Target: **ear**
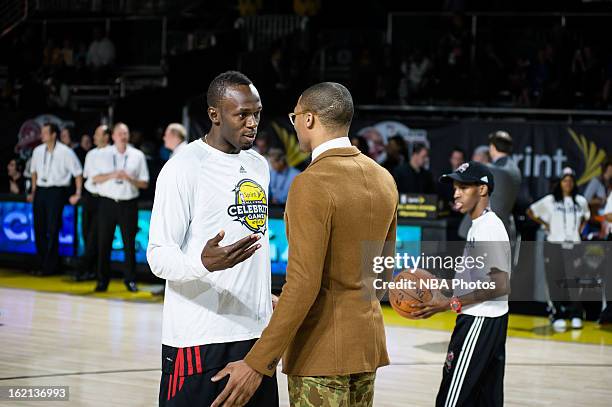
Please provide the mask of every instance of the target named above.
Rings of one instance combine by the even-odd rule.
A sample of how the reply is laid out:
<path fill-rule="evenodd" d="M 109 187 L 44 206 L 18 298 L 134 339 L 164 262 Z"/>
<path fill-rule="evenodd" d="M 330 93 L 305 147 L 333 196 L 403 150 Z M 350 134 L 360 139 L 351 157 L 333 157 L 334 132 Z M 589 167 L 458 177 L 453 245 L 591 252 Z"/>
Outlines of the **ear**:
<path fill-rule="evenodd" d="M 479 187 L 479 195 L 482 197 L 488 196 L 488 186 L 483 184 L 482 183 Z"/>
<path fill-rule="evenodd" d="M 312 129 L 314 127 L 315 123 L 315 117 L 313 113 L 307 112 L 309 113 L 305 113 L 305 125 L 308 129 Z"/>
<path fill-rule="evenodd" d="M 219 125 L 220 123 L 220 118 L 217 109 L 214 107 L 208 107 L 207 112 L 210 119 L 213 125 Z"/>

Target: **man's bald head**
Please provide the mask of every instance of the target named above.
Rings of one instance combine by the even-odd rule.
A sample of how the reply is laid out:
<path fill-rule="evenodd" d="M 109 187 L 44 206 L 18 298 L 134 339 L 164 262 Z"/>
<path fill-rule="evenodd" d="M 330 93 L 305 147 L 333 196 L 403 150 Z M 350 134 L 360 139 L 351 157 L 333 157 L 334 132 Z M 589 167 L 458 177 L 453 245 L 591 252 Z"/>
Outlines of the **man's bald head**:
<path fill-rule="evenodd" d="M 303 92 L 299 100 L 299 104 L 302 110 L 314 113 L 318 116 L 322 126 L 332 129 L 349 128 L 353 117 L 354 111 L 353 101 L 350 93 L 346 87 L 338 83 L 332 82 L 323 82 L 310 87 Z"/>

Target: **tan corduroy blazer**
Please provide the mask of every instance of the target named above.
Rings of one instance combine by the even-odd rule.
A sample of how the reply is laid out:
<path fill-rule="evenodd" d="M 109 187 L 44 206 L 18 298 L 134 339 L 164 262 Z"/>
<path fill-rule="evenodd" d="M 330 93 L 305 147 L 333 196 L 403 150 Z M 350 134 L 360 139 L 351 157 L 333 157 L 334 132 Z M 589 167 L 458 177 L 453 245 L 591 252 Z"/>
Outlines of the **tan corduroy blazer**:
<path fill-rule="evenodd" d="M 314 160 L 305 171 L 295 178 L 290 189 L 286 206 L 285 218 L 289 249 L 286 283 L 268 326 L 245 359 L 248 365 L 263 374 L 271 376 L 282 356 L 284 374 L 303 376 L 332 376 L 374 371 L 379 367 L 389 364 L 381 307 L 374 291 L 372 281 L 375 276 L 372 270 L 373 256 L 394 255 L 396 234 L 398 193 L 393 178 L 385 169 L 353 147 L 329 149 Z"/>

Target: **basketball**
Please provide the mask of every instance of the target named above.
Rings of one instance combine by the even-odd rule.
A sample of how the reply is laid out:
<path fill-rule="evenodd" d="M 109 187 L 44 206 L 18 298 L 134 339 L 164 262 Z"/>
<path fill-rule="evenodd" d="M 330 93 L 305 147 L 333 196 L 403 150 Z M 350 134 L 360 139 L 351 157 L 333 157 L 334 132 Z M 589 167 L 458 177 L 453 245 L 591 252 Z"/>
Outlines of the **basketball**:
<path fill-rule="evenodd" d="M 430 301 L 432 298 L 431 290 L 421 284 L 421 281 L 432 279 L 432 275 L 420 269 L 412 271 L 405 271 L 401 272 L 395 276 L 394 280 L 395 284 L 404 281 L 406 285 L 410 284 L 412 287 L 407 287 L 393 288 L 389 290 L 389 301 L 392 307 L 400 316 L 411 319 L 415 319 L 410 313 L 420 310 L 414 305 L 421 303 Z M 407 283 L 411 281 L 415 283 Z"/>

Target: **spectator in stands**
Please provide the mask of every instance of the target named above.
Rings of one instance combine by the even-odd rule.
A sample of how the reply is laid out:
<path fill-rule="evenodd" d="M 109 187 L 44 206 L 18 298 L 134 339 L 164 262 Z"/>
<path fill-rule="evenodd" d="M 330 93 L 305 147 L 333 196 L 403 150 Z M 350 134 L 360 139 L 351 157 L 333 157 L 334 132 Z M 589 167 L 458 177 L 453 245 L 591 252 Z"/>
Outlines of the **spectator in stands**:
<path fill-rule="evenodd" d="M 609 224 L 608 233 L 608 239 L 606 240 L 612 240 L 612 191 L 610 191 L 609 195 L 608 195 L 605 207 L 603 211 L 603 214 L 606 220 Z M 607 297 L 612 300 L 612 296 Z"/>
<path fill-rule="evenodd" d="M 489 146 L 487 145 L 481 145 L 477 147 L 476 147 L 472 155 L 472 160 L 478 162 L 485 164 L 490 164 L 491 160 L 489 152 Z"/>
<path fill-rule="evenodd" d="M 358 148 L 362 154 L 367 155 L 368 155 L 369 151 L 369 147 L 367 142 L 364 137 L 357 135 L 352 135 L 348 138 L 350 138 L 351 144 L 352 145 Z"/>
<path fill-rule="evenodd" d="M 379 103 L 376 100 L 376 93 L 380 91 L 382 84 L 378 74 L 378 64 L 383 62 L 373 56 L 369 45 L 363 43 L 354 50 L 355 59 L 351 71 L 352 80 L 357 84 L 354 95 L 357 100 L 369 101 L 371 103 Z M 360 80 L 363 78 L 368 78 L 368 81 Z"/>
<path fill-rule="evenodd" d="M 439 59 L 437 62 L 440 68 L 440 74 L 442 82 L 442 87 L 447 90 L 447 95 L 456 100 L 461 100 L 466 97 L 467 81 L 467 77 L 469 69 L 469 47 L 471 40 L 470 34 L 465 24 L 464 17 L 459 14 L 455 14 L 450 17 L 448 31 L 439 43 L 438 48 L 440 52 Z"/>
<path fill-rule="evenodd" d="M 435 186 L 431 172 L 426 168 L 428 163 L 428 148 L 423 144 L 417 143 L 413 146 L 413 150 L 409 161 L 398 166 L 394 171 L 393 175 L 397 185 L 399 193 L 410 193 L 431 194 L 435 193 Z"/>
<path fill-rule="evenodd" d="M 591 205 L 595 206 L 598 211 L 605 203 L 609 192 L 612 188 L 612 160 L 605 162 L 602 166 L 600 176 L 592 178 L 587 185 L 584 191 L 584 196 Z"/>
<path fill-rule="evenodd" d="M 60 51 L 62 55 L 62 60 L 64 71 L 70 73 L 74 70 L 75 64 L 75 53 L 73 44 L 70 38 L 66 37 L 63 41 L 63 45 Z"/>
<path fill-rule="evenodd" d="M 455 146 L 451 152 L 451 155 L 449 159 L 450 166 L 451 170 L 450 172 L 455 172 L 458 167 L 462 164 L 465 163 L 465 154 L 464 150 L 459 147 Z"/>
<path fill-rule="evenodd" d="M 143 143 L 144 143 L 145 139 L 143 131 L 139 129 L 135 129 L 130 131 L 129 142 L 130 145 L 135 148 L 140 150 Z"/>
<path fill-rule="evenodd" d="M 268 151 L 268 156 L 271 168 L 270 173 L 270 186 L 269 190 L 270 200 L 271 204 L 280 204 L 285 205 L 290 186 L 294 178 L 301 172 L 293 167 L 288 166 L 285 154 L 281 149 L 273 148 Z"/>
<path fill-rule="evenodd" d="M 392 174 L 398 166 L 409 160 L 408 159 L 408 150 L 406 142 L 404 138 L 399 135 L 390 137 L 386 146 L 386 159 L 381 165 L 386 169 Z"/>
<path fill-rule="evenodd" d="M 188 135 L 184 126 L 178 123 L 171 123 L 166 129 L 163 138 L 165 148 L 166 148 L 173 152 L 171 153 L 170 158 L 174 156 L 184 147 L 188 144 L 186 139 Z"/>
<path fill-rule="evenodd" d="M 460 212 L 454 210 L 455 209 L 454 196 L 454 188 L 452 183 L 438 183 L 438 191 L 440 199 L 450 208 L 453 209 L 452 213 L 450 214 L 460 216 Z M 449 159 L 449 171 L 444 171 L 445 174 L 455 172 L 459 166 L 465 162 L 465 154 L 464 150 L 457 146 L 452 149 Z"/>
<path fill-rule="evenodd" d="M 518 56 L 515 61 L 514 67 L 509 76 L 509 83 L 514 105 L 517 106 L 531 106 L 531 99 L 529 91 L 529 74 L 531 63 L 529 59 L 523 56 Z"/>
<path fill-rule="evenodd" d="M 87 54 L 87 66 L 91 69 L 95 79 L 102 79 L 110 73 L 115 61 L 115 47 L 113 43 L 107 36 L 102 34 L 102 30 L 98 27 L 95 27 L 93 31 L 93 40 L 90 44 Z"/>
<path fill-rule="evenodd" d="M 593 48 L 589 45 L 576 49 L 574 54 L 571 66 L 571 79 L 570 83 L 574 85 L 575 96 L 581 97 L 583 101 L 583 105 L 589 106 L 593 106 L 600 96 L 601 86 L 603 75 L 603 70 Z"/>
<path fill-rule="evenodd" d="M 83 41 L 79 41 L 74 54 L 74 64 L 76 72 L 76 78 L 79 82 L 83 80 L 88 76 L 87 67 L 87 57 L 88 51 L 87 44 Z"/>
<path fill-rule="evenodd" d="M 253 149 L 259 153 L 260 155 L 267 156 L 267 153 L 270 148 L 270 135 L 269 130 L 265 129 L 261 129 L 263 130 L 259 130 L 253 146 Z"/>
<path fill-rule="evenodd" d="M 73 129 L 70 127 L 64 127 L 61 131 L 60 137 L 60 141 L 65 145 L 74 150 L 78 145 L 74 140 L 73 137 Z"/>
<path fill-rule="evenodd" d="M 60 135 L 59 141 L 63 144 L 67 146 L 71 149 L 76 153 L 76 149 L 78 146 L 78 142 L 74 141 L 74 137 L 73 133 L 74 129 L 71 127 L 67 126 L 62 129 Z M 69 195 L 73 195 L 76 190 L 76 186 L 75 181 L 76 180 L 72 179 L 69 186 L 68 191 Z M 82 167 L 84 162 L 77 154 L 77 157 Z"/>
<path fill-rule="evenodd" d="M 270 75 L 273 82 L 273 87 L 278 91 L 285 91 L 288 87 L 287 61 L 283 51 L 282 43 L 279 43 L 273 46 L 269 61 L 269 69 L 266 75 Z"/>
<path fill-rule="evenodd" d="M 6 192 L 13 194 L 22 195 L 26 194 L 25 178 L 23 175 L 24 168 L 24 164 L 22 160 L 18 158 L 14 158 L 9 161 L 7 167 L 8 183 Z"/>
<path fill-rule="evenodd" d="M 45 87 L 47 94 L 47 103 L 50 108 L 69 109 L 73 110 L 75 106 L 71 96 L 70 88 L 64 79 L 64 74 L 60 71 L 54 74 L 45 81 Z"/>
<path fill-rule="evenodd" d="M 366 127 L 361 129 L 357 134 L 362 137 L 367 141 L 368 145 L 368 156 L 376 161 L 376 162 L 381 163 L 386 159 L 386 138 L 380 133 L 376 127 Z"/>
<path fill-rule="evenodd" d="M 576 289 L 569 290 L 565 281 L 569 278 L 575 278 L 573 271 L 574 260 L 581 257 L 578 251 L 580 241 L 580 231 L 584 222 L 589 219 L 590 213 L 586 199 L 577 192 L 574 170 L 566 166 L 562 173 L 562 177 L 554 187 L 552 193 L 544 197 L 530 206 L 527 213 L 532 220 L 543 226 L 546 233 L 546 242 L 544 248 L 544 255 L 546 259 L 546 274 L 550 298 L 553 304 L 551 312 L 551 320 L 553 328 L 558 331 L 564 331 L 567 326 L 566 319 L 571 319 L 571 328 L 578 329 L 582 328 L 583 312 L 582 306 L 575 294 Z"/>
<path fill-rule="evenodd" d="M 559 66 L 557 65 L 553 48 L 549 43 L 538 51 L 536 59 L 532 67 L 531 78 L 531 92 L 534 97 L 534 105 L 538 107 L 543 105 L 546 106 L 557 104 L 558 100 L 556 98 L 558 95 L 560 80 Z"/>
<path fill-rule="evenodd" d="M 63 66 L 63 55 L 60 48 L 57 45 L 54 38 L 48 38 L 43 53 L 42 63 L 44 72 L 48 74 L 52 74 L 58 70 Z"/>
<path fill-rule="evenodd" d="M 427 57 L 421 49 L 417 48 L 409 57 L 403 60 L 400 66 L 400 70 L 402 75 L 399 86 L 399 98 L 401 104 L 407 104 L 409 100 L 412 100 L 421 96 L 428 83 L 428 75 L 432 66 L 431 60 Z"/>
<path fill-rule="evenodd" d="M 80 142 L 74 149 L 74 150 L 82 165 L 84 166 L 85 158 L 88 152 L 93 148 L 93 144 L 91 136 L 88 134 L 83 134 L 81 137 Z"/>
<path fill-rule="evenodd" d="M 480 84 L 480 92 L 484 100 L 489 103 L 494 102 L 496 97 L 502 86 L 505 86 L 505 67 L 501 57 L 497 53 L 495 48 L 491 42 L 487 42 L 484 47 L 482 54 L 478 60 L 479 69 L 481 73 Z"/>

